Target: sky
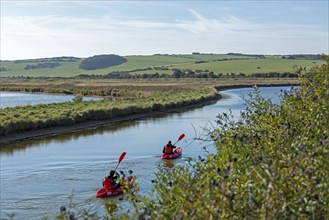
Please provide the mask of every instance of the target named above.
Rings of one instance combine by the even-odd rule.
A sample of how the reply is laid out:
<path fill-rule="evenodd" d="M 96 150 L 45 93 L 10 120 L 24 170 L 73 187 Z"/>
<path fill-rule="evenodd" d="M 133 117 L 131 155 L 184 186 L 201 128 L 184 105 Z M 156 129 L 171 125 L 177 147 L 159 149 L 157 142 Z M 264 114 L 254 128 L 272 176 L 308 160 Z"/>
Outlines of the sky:
<path fill-rule="evenodd" d="M 314 0 L 294 1 L 244 1 L 240 0 L 222 1 L 218 0 L 208 1 L 150 1 L 112 1 L 108 0 L 98 1 L 57 1 L 1 0 L 1 23 L 0 27 L 1 37 L 0 60 L 7 60 L 26 59 L 63 56 L 86 57 L 103 54 L 132 55 L 175 54 L 190 54 L 194 52 L 219 54 L 234 53 L 279 55 L 292 54 L 329 54 L 329 48 L 329 0 L 318 1 Z"/>

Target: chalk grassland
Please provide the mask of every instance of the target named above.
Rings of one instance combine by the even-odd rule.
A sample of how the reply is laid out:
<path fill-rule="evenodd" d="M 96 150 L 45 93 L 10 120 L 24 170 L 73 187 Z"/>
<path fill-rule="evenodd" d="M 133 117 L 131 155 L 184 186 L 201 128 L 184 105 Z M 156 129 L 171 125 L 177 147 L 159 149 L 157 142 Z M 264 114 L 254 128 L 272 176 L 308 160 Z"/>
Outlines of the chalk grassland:
<path fill-rule="evenodd" d="M 23 132 L 59 126 L 73 126 L 79 123 L 95 120 L 109 120 L 119 117 L 128 116 L 133 118 L 135 114 L 149 114 L 163 112 L 174 109 L 189 107 L 193 105 L 202 105 L 220 99 L 217 89 L 258 84 L 259 85 L 272 85 L 293 84 L 294 80 L 280 79 L 258 79 L 236 80 L 232 79 L 222 80 L 190 79 L 181 80 L 173 79 L 139 80 L 104 80 L 50 79 L 34 79 L 32 78 L 23 80 L 19 79 L 4 79 L 0 85 L 12 91 L 60 92 L 87 95 L 94 95 L 103 96 L 105 100 L 99 101 L 76 101 L 61 103 L 10 108 L 0 109 L 0 143 L 2 137 Z"/>
<path fill-rule="evenodd" d="M 314 63 L 319 64 L 324 62 L 318 60 L 286 59 L 282 59 L 281 56 L 265 56 L 262 58 L 244 55 L 210 54 L 194 54 L 192 55 L 176 55 L 126 56 L 127 62 L 120 65 L 102 69 L 92 70 L 87 70 L 79 69 L 79 65 L 83 59 L 78 59 L 74 62 L 65 61 L 63 62 L 57 62 L 61 65 L 54 68 L 23 69 L 27 65 L 33 65 L 44 62 L 41 58 L 37 63 L 36 60 L 27 60 L 23 62 L 7 61 L 1 61 L 1 68 L 7 69 L 5 71 L 1 71 L 0 76 L 4 77 L 11 76 L 23 76 L 38 77 L 42 76 L 51 77 L 69 77 L 76 76 L 80 74 L 98 74 L 102 75 L 118 71 L 130 71 L 135 70 L 132 74 L 144 74 L 157 73 L 172 74 L 174 68 L 181 69 L 202 70 L 207 70 L 216 74 L 229 74 L 233 73 L 237 74 L 242 73 L 248 74 L 255 73 L 261 73 L 276 72 L 280 73 L 287 72 L 292 72 L 295 65 L 308 68 L 314 66 Z M 162 70 L 158 68 L 154 70 L 154 67 L 160 67 L 165 68 Z"/>
<path fill-rule="evenodd" d="M 268 58 L 264 59 L 250 59 L 242 60 L 220 61 L 212 61 L 204 63 L 195 64 L 191 65 L 187 64 L 178 64 L 174 67 L 181 69 L 204 70 L 210 70 L 215 73 L 219 73 L 228 74 L 233 73 L 237 74 L 242 73 L 249 74 L 254 73 L 258 73 L 277 72 L 281 73 L 286 72 L 292 72 L 294 65 L 300 66 L 304 66 L 308 67 L 313 66 L 312 61 L 306 60 L 285 60 L 273 58 Z"/>

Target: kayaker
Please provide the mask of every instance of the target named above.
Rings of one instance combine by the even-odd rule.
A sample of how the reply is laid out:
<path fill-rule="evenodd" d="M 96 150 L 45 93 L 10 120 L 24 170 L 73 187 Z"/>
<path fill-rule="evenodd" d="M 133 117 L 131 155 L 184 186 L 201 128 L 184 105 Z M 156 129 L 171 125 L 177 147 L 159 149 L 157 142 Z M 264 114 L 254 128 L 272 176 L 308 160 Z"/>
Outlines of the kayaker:
<path fill-rule="evenodd" d="M 169 142 L 164 146 L 163 151 L 164 154 L 173 154 L 174 152 L 174 148 L 175 150 L 176 146 L 172 145 L 171 141 L 167 141 Z"/>
<path fill-rule="evenodd" d="M 109 190 L 119 188 L 121 186 L 119 182 L 120 181 L 120 177 L 119 172 L 118 174 L 115 170 L 111 170 L 109 173 L 109 175 L 105 177 L 104 178 L 102 182 L 103 186 L 104 187 Z"/>

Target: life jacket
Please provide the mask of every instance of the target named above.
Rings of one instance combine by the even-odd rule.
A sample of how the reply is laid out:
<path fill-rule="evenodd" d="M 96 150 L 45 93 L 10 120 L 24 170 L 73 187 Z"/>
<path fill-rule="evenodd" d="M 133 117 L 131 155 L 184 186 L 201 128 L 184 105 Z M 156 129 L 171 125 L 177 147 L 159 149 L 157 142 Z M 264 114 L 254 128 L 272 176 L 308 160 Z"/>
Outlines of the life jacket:
<path fill-rule="evenodd" d="M 165 154 L 172 154 L 173 152 L 173 148 L 170 146 L 166 145 L 164 146 L 165 150 Z"/>
<path fill-rule="evenodd" d="M 103 181 L 103 185 L 106 189 L 110 190 L 113 189 L 113 186 L 111 182 L 112 180 L 110 178 L 104 177 Z"/>

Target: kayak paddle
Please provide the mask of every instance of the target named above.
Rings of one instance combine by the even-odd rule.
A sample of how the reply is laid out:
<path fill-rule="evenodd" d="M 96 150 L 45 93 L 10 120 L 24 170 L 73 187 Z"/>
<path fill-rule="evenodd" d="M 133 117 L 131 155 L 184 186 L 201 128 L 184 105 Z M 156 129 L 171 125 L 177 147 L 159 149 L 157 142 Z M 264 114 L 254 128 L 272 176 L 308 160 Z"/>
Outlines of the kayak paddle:
<path fill-rule="evenodd" d="M 185 134 L 181 134 L 178 139 L 173 145 L 175 145 L 178 141 L 182 140 L 185 136 Z"/>
<path fill-rule="evenodd" d="M 119 157 L 117 166 L 116 166 L 114 170 L 115 172 L 117 168 L 126 155 L 126 152 L 123 152 L 120 157 Z"/>

